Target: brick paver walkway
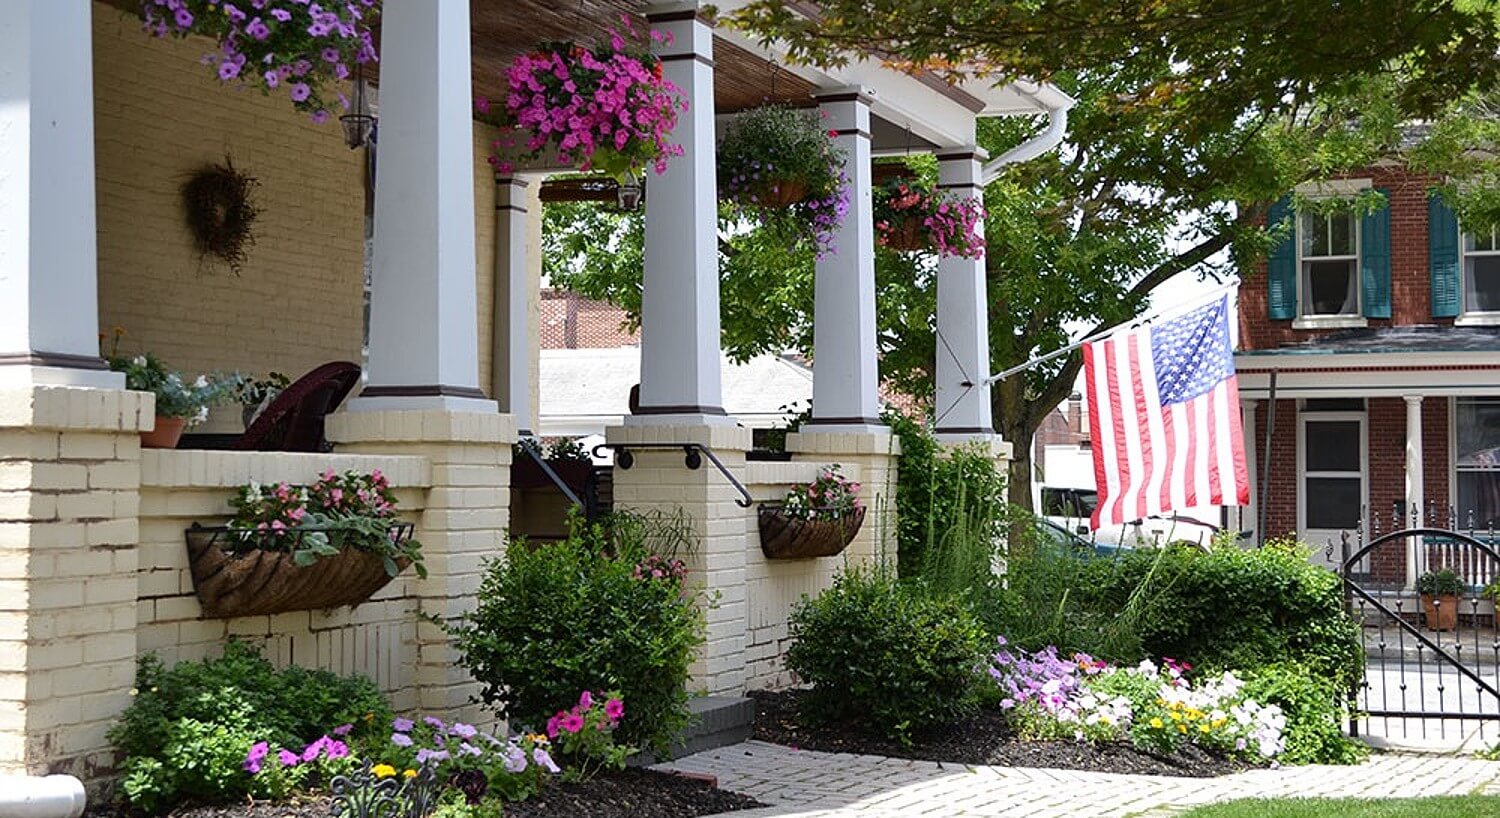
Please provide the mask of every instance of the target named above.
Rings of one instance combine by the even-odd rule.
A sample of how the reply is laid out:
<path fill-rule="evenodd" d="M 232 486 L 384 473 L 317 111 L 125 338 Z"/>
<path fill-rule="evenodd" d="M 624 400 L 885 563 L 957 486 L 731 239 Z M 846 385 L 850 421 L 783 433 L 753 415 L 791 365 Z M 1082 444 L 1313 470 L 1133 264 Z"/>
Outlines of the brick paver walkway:
<path fill-rule="evenodd" d="M 801 818 L 890 818 L 925 815 L 960 816 L 1165 816 L 1199 804 L 1252 797 L 1362 797 L 1377 798 L 1476 793 L 1500 794 L 1500 763 L 1466 758 L 1412 755 L 1377 755 L 1362 765 L 1349 767 L 1309 766 L 1250 771 L 1212 779 L 1196 779 L 1083 772 L 1050 769 L 973 766 L 799 750 L 753 741 L 685 757 L 661 768 L 714 775 L 723 788 L 745 793 L 773 806 L 767 809 L 727 814 L 743 818 L 792 815 Z"/>

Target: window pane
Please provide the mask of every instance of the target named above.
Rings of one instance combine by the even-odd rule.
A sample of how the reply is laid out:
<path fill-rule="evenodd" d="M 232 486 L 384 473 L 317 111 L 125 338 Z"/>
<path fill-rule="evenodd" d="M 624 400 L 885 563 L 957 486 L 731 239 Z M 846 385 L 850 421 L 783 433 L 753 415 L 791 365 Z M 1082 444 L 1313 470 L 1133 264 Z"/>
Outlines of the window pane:
<path fill-rule="evenodd" d="M 1354 216 L 1351 212 L 1341 214 L 1334 214 L 1329 217 L 1330 238 L 1328 255 L 1355 255 L 1354 242 Z"/>
<path fill-rule="evenodd" d="M 1306 468 L 1308 472 L 1333 471 L 1359 472 L 1360 467 L 1360 423 L 1356 421 L 1309 421 L 1305 423 Z"/>
<path fill-rule="evenodd" d="M 1495 250 L 1495 233 L 1493 231 L 1476 234 L 1468 233 L 1464 235 L 1464 243 L 1466 251 L 1491 251 Z"/>
<path fill-rule="evenodd" d="M 1500 254 L 1489 256 L 1471 256 L 1466 259 L 1465 306 L 1468 311 L 1483 312 L 1500 311 Z"/>
<path fill-rule="evenodd" d="M 1358 477 L 1350 478 L 1306 478 L 1305 485 L 1306 526 L 1310 529 L 1327 530 L 1354 529 L 1359 521 L 1361 502 L 1361 482 Z"/>
<path fill-rule="evenodd" d="M 1457 476 L 1457 510 L 1460 528 L 1467 528 L 1470 523 L 1470 515 L 1472 511 L 1474 527 L 1482 529 L 1495 528 L 1500 529 L 1500 470 L 1487 471 L 1458 471 Z"/>
<path fill-rule="evenodd" d="M 1461 398 L 1456 401 L 1455 413 L 1457 453 L 1456 464 L 1460 469 L 1500 465 L 1500 399 L 1485 399 Z"/>
<path fill-rule="evenodd" d="M 1308 257 L 1324 256 L 1328 255 L 1328 232 L 1327 219 L 1321 215 L 1308 213 L 1303 215 L 1303 235 L 1302 246 L 1303 256 Z"/>
<path fill-rule="evenodd" d="M 1357 312 L 1355 262 L 1351 261 L 1312 261 L 1304 263 L 1304 313 L 1310 315 L 1330 315 L 1353 314 Z"/>

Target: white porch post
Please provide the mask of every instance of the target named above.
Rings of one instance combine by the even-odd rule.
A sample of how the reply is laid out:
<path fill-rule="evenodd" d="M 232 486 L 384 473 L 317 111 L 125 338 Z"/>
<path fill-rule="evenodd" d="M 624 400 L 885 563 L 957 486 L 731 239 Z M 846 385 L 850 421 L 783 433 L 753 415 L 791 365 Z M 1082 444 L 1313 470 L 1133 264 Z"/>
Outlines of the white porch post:
<path fill-rule="evenodd" d="M 1423 495 L 1422 395 L 1408 395 L 1403 397 L 1406 403 L 1407 432 L 1406 436 L 1405 489 L 1406 514 L 1402 524 L 1420 528 L 1424 523 Z M 1426 568 L 1425 551 L 1421 537 L 1410 537 L 1408 541 L 1408 586 L 1413 585 L 1418 577 Z"/>
<path fill-rule="evenodd" d="M 537 425 L 537 410 L 532 401 L 529 309 L 533 285 L 527 251 L 528 212 L 526 195 L 527 181 L 510 177 L 496 177 L 496 237 L 494 278 L 495 288 L 493 323 L 493 364 L 492 395 L 502 411 L 514 415 L 519 433 L 524 434 L 535 433 Z"/>
<path fill-rule="evenodd" d="M 420 409 L 495 411 L 495 405 L 479 390 L 469 4 L 468 0 L 388 0 L 382 19 L 380 158 L 375 198 L 373 268 L 368 387 L 350 405 L 351 410 Z"/>
<path fill-rule="evenodd" d="M 50 0 L 16 0 L 0 16 L 0 386 L 17 387 L 44 384 L 121 388 L 124 376 L 109 372 L 99 356 L 98 323 L 91 3 Z"/>
<path fill-rule="evenodd" d="M 846 215 L 834 236 L 833 251 L 816 262 L 813 370 L 814 374 L 812 423 L 822 431 L 877 432 L 885 428 L 879 421 L 875 312 L 874 243 L 869 89 L 856 87 L 820 95 L 819 106 L 829 129 L 836 134 L 833 141 L 844 156 L 843 170 L 848 180 L 851 201 Z"/>
<path fill-rule="evenodd" d="M 665 173 L 648 179 L 641 331 L 641 376 L 638 406 L 626 421 L 627 425 L 682 425 L 729 424 L 722 407 L 720 375 L 720 332 L 712 29 L 697 17 L 698 2 L 657 3 L 648 9 L 647 18 L 653 29 L 672 36 L 654 45 L 668 79 L 681 89 L 690 107 L 680 114 L 672 139 L 684 146 L 685 155 L 670 160 Z"/>
<path fill-rule="evenodd" d="M 1254 530 L 1255 542 L 1264 542 L 1264 533 L 1258 530 L 1259 477 L 1256 422 L 1257 424 L 1257 402 L 1253 400 L 1241 400 L 1243 443 L 1246 456 L 1246 463 L 1250 486 L 1249 503 L 1239 509 L 1237 526 L 1239 531 Z"/>
<path fill-rule="evenodd" d="M 946 255 L 938 261 L 936 322 L 938 338 L 936 354 L 935 399 L 936 432 L 940 440 L 958 441 L 994 437 L 989 386 L 989 349 L 985 260 Z M 952 196 L 982 198 L 981 176 L 984 153 L 977 147 L 971 146 L 939 154 L 939 189 Z"/>

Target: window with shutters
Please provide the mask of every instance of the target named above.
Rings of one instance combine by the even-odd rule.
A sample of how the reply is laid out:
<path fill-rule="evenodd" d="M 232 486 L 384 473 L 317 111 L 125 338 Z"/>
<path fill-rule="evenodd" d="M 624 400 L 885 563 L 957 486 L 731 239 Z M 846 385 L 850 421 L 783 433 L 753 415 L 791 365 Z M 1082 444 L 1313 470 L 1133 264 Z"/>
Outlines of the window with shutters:
<path fill-rule="evenodd" d="M 1462 289 L 1463 311 L 1464 315 L 1493 314 L 1500 316 L 1500 229 L 1493 227 L 1487 231 L 1477 231 L 1464 234 L 1462 240 L 1463 257 L 1462 262 Z"/>
<path fill-rule="evenodd" d="M 1360 317 L 1359 219 L 1351 212 L 1336 213 L 1302 213 L 1298 221 L 1298 293 L 1302 317 Z"/>

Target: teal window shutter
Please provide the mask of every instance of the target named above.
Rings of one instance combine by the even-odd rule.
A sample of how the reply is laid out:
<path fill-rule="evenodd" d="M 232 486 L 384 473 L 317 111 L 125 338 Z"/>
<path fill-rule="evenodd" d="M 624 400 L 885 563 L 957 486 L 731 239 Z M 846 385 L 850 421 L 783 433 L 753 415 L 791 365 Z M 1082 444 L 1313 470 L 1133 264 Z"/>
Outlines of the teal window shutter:
<path fill-rule="evenodd" d="M 1459 254 L 1459 230 L 1455 212 L 1434 192 L 1428 199 L 1428 224 L 1431 312 L 1433 317 L 1440 318 L 1457 317 L 1461 311 L 1461 276 Z"/>
<path fill-rule="evenodd" d="M 1268 314 L 1271 320 L 1288 320 L 1297 316 L 1296 270 L 1296 247 L 1295 228 L 1289 235 L 1272 249 L 1267 260 Z M 1267 218 L 1267 226 L 1273 229 L 1290 218 L 1294 218 L 1290 196 L 1284 196 L 1270 206 Z"/>
<path fill-rule="evenodd" d="M 1360 261 L 1361 291 L 1363 306 L 1363 315 L 1368 318 L 1391 318 L 1391 248 L 1390 225 L 1390 191 L 1383 189 L 1376 189 L 1385 199 L 1380 208 L 1365 215 L 1361 219 Z"/>

